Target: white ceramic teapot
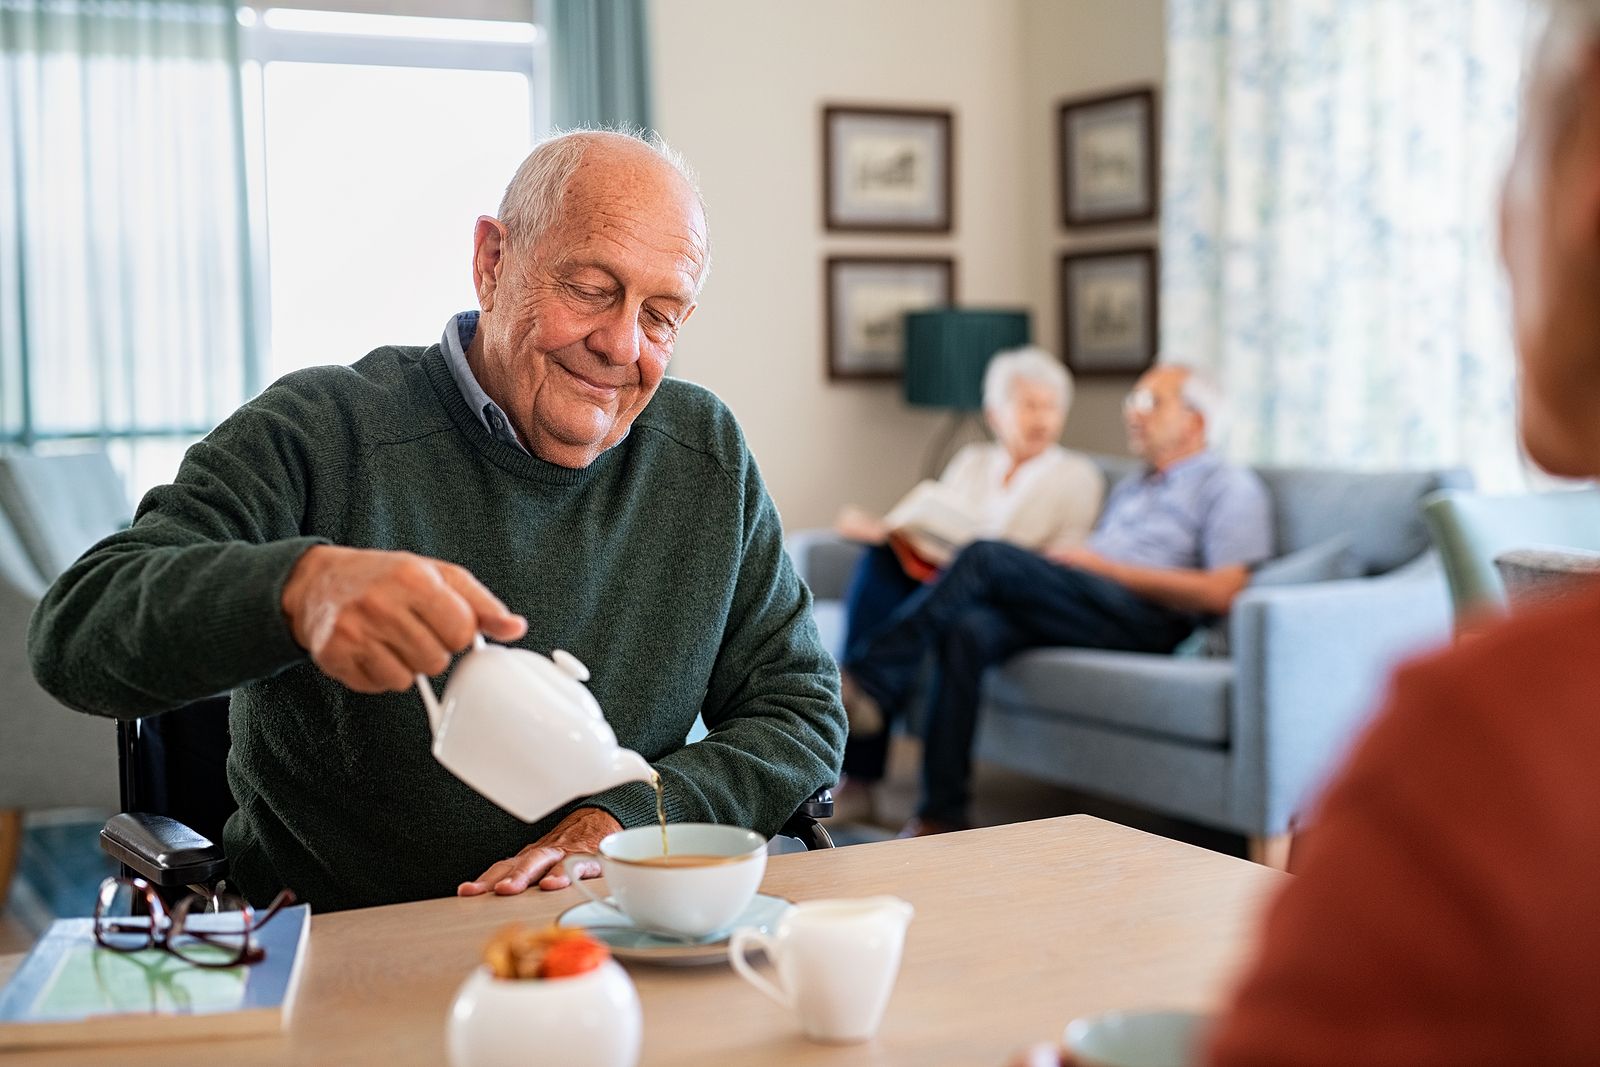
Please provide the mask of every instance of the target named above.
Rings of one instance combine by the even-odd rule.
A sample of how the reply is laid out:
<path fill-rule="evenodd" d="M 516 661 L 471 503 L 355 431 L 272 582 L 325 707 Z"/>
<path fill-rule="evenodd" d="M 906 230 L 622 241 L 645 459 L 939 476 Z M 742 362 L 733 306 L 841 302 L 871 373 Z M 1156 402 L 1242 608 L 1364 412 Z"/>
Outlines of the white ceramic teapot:
<path fill-rule="evenodd" d="M 596 700 L 583 683 L 590 677 L 587 668 L 571 654 L 557 649 L 550 658 L 531 651 L 487 644 L 478 636 L 473 647 L 456 665 L 441 698 L 436 698 L 426 675 L 416 675 L 416 684 L 429 714 L 435 758 L 456 776 L 508 812 L 531 823 L 575 798 L 590 795 L 624 782 L 652 779 L 652 767 L 636 752 L 620 747 Z"/>

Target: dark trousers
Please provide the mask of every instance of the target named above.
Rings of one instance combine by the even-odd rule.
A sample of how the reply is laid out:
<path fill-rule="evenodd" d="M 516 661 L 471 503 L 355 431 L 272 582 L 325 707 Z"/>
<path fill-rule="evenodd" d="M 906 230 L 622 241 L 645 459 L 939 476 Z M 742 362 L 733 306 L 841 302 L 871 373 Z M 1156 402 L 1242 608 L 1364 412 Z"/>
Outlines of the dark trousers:
<path fill-rule="evenodd" d="M 907 576 L 890 548 L 881 545 L 870 548 L 861 558 L 852 577 L 846 598 L 845 658 L 847 662 L 864 644 L 865 638 L 870 637 L 888 621 L 907 599 L 923 587 L 921 583 Z M 892 719 L 901 708 L 886 705 L 882 707 L 885 718 L 884 730 L 872 735 L 852 735 L 846 742 L 843 767 L 844 774 L 859 780 L 877 782 L 884 776 Z"/>
<path fill-rule="evenodd" d="M 966 822 L 972 745 L 976 728 L 980 681 L 985 670 L 1023 649 L 1038 646 L 1064 646 L 1168 653 L 1194 628 L 1196 618 L 1154 604 L 1111 580 L 1049 561 L 1036 554 L 1005 543 L 985 541 L 966 547 L 937 581 L 910 596 L 884 625 L 861 641 L 847 656 L 845 665 L 859 685 L 885 708 L 902 706 L 917 678 L 925 654 L 934 652 L 939 673 L 924 732 L 923 785 L 919 816 L 950 823 Z"/>

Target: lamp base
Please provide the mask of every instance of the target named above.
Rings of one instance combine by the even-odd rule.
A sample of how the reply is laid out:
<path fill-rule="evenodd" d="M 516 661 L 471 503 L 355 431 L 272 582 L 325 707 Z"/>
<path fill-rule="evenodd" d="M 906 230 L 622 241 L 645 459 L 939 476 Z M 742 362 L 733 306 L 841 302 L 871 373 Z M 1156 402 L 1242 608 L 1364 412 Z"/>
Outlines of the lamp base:
<path fill-rule="evenodd" d="M 979 440 L 985 437 L 983 425 L 976 412 L 969 410 L 958 410 L 953 412 L 945 428 L 939 432 L 931 443 L 924 457 L 923 477 L 936 480 L 954 455 L 962 429 L 970 423 L 979 427 Z"/>

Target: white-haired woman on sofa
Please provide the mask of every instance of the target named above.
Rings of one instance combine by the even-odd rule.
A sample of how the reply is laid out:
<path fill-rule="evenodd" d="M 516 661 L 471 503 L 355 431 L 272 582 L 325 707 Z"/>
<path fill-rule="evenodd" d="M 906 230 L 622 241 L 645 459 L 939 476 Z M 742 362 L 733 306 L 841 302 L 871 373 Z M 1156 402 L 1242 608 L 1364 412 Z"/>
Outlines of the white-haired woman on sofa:
<path fill-rule="evenodd" d="M 1073 380 L 1062 362 L 1040 347 L 1025 347 L 997 353 L 989 362 L 983 381 L 983 411 L 995 441 L 970 444 L 956 454 L 939 478 L 941 500 L 958 505 L 969 519 L 974 539 L 1001 540 L 1041 552 L 1078 545 L 1086 539 L 1098 515 L 1104 491 L 1103 477 L 1088 459 L 1058 444 L 1072 402 Z M 928 575 L 907 553 L 904 543 L 892 547 L 890 522 L 847 508 L 835 525 L 840 534 L 871 546 L 858 564 L 847 595 L 845 652 L 884 622 Z M 871 787 L 884 776 L 890 727 L 846 685 L 845 704 L 852 717 L 844 761 L 844 777 L 835 795 L 840 816 L 871 817 Z"/>

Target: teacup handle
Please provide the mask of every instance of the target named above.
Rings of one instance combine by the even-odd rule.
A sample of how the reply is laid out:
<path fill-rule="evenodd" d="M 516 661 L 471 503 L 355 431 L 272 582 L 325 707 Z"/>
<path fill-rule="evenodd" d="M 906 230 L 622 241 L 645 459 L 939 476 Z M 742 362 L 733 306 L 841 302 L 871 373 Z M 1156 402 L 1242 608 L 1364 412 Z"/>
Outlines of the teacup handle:
<path fill-rule="evenodd" d="M 589 861 L 600 862 L 599 856 L 591 853 L 569 853 L 562 861 L 563 870 L 569 872 L 569 884 L 590 901 L 614 912 L 626 921 L 630 921 L 615 900 L 614 896 L 600 897 L 584 883 L 589 880 L 573 877 L 570 873 L 578 862 Z"/>
<path fill-rule="evenodd" d="M 753 946 L 762 950 L 770 960 L 776 961 L 774 942 L 768 935 L 753 927 L 742 927 L 734 930 L 731 936 L 728 951 L 730 962 L 735 972 L 789 1012 L 795 1010 L 794 998 L 788 991 L 766 979 L 748 962 L 747 955 L 748 948 Z"/>

